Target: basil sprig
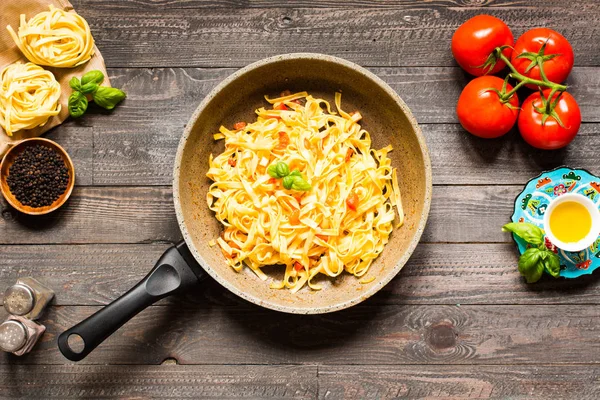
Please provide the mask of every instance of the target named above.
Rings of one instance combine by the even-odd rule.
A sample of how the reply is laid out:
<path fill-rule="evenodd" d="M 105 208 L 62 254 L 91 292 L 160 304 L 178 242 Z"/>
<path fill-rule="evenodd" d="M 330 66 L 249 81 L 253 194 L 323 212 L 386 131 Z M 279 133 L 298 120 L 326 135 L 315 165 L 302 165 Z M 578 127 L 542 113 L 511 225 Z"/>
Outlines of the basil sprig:
<path fill-rule="evenodd" d="M 560 275 L 560 261 L 558 255 L 548 248 L 545 243 L 543 231 L 538 227 L 530 223 L 519 222 L 521 223 L 510 223 L 503 226 L 502 230 L 506 232 L 511 232 L 533 246 L 538 246 L 529 248 L 520 256 L 518 264 L 518 270 L 526 279 L 527 283 L 533 283 L 539 281 L 545 269 L 551 275 L 556 278 Z"/>
<path fill-rule="evenodd" d="M 101 86 L 100 85 L 104 80 L 104 74 L 98 70 L 94 70 L 88 72 L 82 76 L 81 80 L 74 76 L 68 83 L 74 92 L 69 96 L 68 107 L 70 115 L 74 118 L 80 117 L 86 112 L 88 105 L 88 101 L 85 95 L 90 95 L 96 104 L 106 109 L 111 110 L 127 96 L 122 90 L 116 88 Z"/>
<path fill-rule="evenodd" d="M 283 161 L 278 162 L 270 165 L 267 169 L 268 174 L 272 177 L 278 179 L 282 179 L 282 183 L 285 189 L 292 190 L 304 191 L 308 191 L 311 189 L 311 185 L 303 178 L 299 170 L 295 170 L 290 172 L 289 166 Z"/>

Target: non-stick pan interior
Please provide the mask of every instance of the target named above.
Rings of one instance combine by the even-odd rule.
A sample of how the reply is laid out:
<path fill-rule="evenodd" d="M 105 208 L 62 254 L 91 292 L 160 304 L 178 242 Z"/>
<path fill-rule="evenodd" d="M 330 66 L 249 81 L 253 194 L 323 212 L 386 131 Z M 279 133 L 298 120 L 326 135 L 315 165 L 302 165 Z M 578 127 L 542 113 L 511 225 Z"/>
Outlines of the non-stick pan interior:
<path fill-rule="evenodd" d="M 259 62 L 237 72 L 221 84 L 205 99 L 188 124 L 176 158 L 174 192 L 176 209 L 183 234 L 197 260 L 216 279 L 233 292 L 257 304 L 281 311 L 299 313 L 323 313 L 347 307 L 362 301 L 377 291 L 398 273 L 412 252 L 420 236 L 428 214 L 431 194 L 431 171 L 425 143 L 416 122 L 404 104 L 389 87 L 371 74 L 353 64 L 328 56 L 301 54 L 279 56 Z M 292 91 L 307 91 L 314 96 L 325 98 L 332 103 L 336 91 L 342 91 L 342 108 L 347 111 L 359 110 L 363 116 L 362 126 L 370 132 L 376 149 L 392 143 L 394 150 L 391 154 L 393 166 L 398 167 L 400 184 L 406 218 L 404 226 L 394 231 L 384 251 L 374 263 L 367 277 L 375 276 L 374 282 L 362 284 L 353 276 L 345 273 L 334 279 L 322 278 L 323 290 L 315 291 L 306 287 L 294 294 L 287 290 L 270 290 L 269 285 L 273 278 L 281 279 L 283 267 L 276 266 L 265 269 L 270 278 L 267 282 L 261 281 L 249 268 L 237 273 L 226 264 L 218 246 L 209 247 L 209 241 L 217 238 L 223 228 L 206 205 L 206 193 L 211 182 L 206 177 L 209 153 L 217 154 L 223 151 L 223 141 L 215 142 L 212 135 L 218 131 L 220 125 L 231 127 L 236 121 L 254 121 L 256 108 L 268 105 L 263 96 L 275 97 L 286 88 Z"/>

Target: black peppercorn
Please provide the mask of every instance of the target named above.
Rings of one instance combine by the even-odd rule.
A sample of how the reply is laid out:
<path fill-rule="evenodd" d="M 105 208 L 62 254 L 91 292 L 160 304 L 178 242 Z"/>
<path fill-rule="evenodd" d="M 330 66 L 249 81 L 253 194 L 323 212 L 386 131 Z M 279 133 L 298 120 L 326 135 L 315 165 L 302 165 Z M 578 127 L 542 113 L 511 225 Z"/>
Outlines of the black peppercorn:
<path fill-rule="evenodd" d="M 8 172 L 7 183 L 11 192 L 21 204 L 35 208 L 48 206 L 55 202 L 67 189 L 69 181 L 69 173 L 64 161 L 60 155 L 51 148 L 37 144 L 26 148 L 16 157 Z"/>

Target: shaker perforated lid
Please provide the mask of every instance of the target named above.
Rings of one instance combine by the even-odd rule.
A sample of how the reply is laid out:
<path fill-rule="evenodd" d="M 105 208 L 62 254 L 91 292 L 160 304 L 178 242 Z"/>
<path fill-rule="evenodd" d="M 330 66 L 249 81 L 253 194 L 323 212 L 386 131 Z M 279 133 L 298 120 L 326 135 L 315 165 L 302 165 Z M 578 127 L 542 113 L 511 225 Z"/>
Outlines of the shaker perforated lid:
<path fill-rule="evenodd" d="M 7 289 L 4 295 L 4 306 L 7 312 L 11 314 L 21 316 L 27 314 L 33 309 L 35 300 L 33 292 L 26 286 L 18 283 Z"/>
<path fill-rule="evenodd" d="M 0 324 L 0 349 L 6 352 L 14 352 L 19 350 L 26 344 L 28 335 L 25 327 L 19 322 L 15 320 L 8 320 Z"/>

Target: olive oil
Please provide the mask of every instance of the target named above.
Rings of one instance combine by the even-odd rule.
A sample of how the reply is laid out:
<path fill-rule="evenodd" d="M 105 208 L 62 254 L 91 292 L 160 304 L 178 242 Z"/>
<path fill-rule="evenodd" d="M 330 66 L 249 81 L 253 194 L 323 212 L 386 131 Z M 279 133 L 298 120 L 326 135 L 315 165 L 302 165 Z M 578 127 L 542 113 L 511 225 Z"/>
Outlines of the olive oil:
<path fill-rule="evenodd" d="M 564 243 L 576 243 L 585 238 L 589 233 L 592 227 L 592 218 L 587 208 L 578 202 L 572 201 L 566 201 L 556 206 L 549 217 L 549 225 L 552 232 L 556 238 Z"/>

